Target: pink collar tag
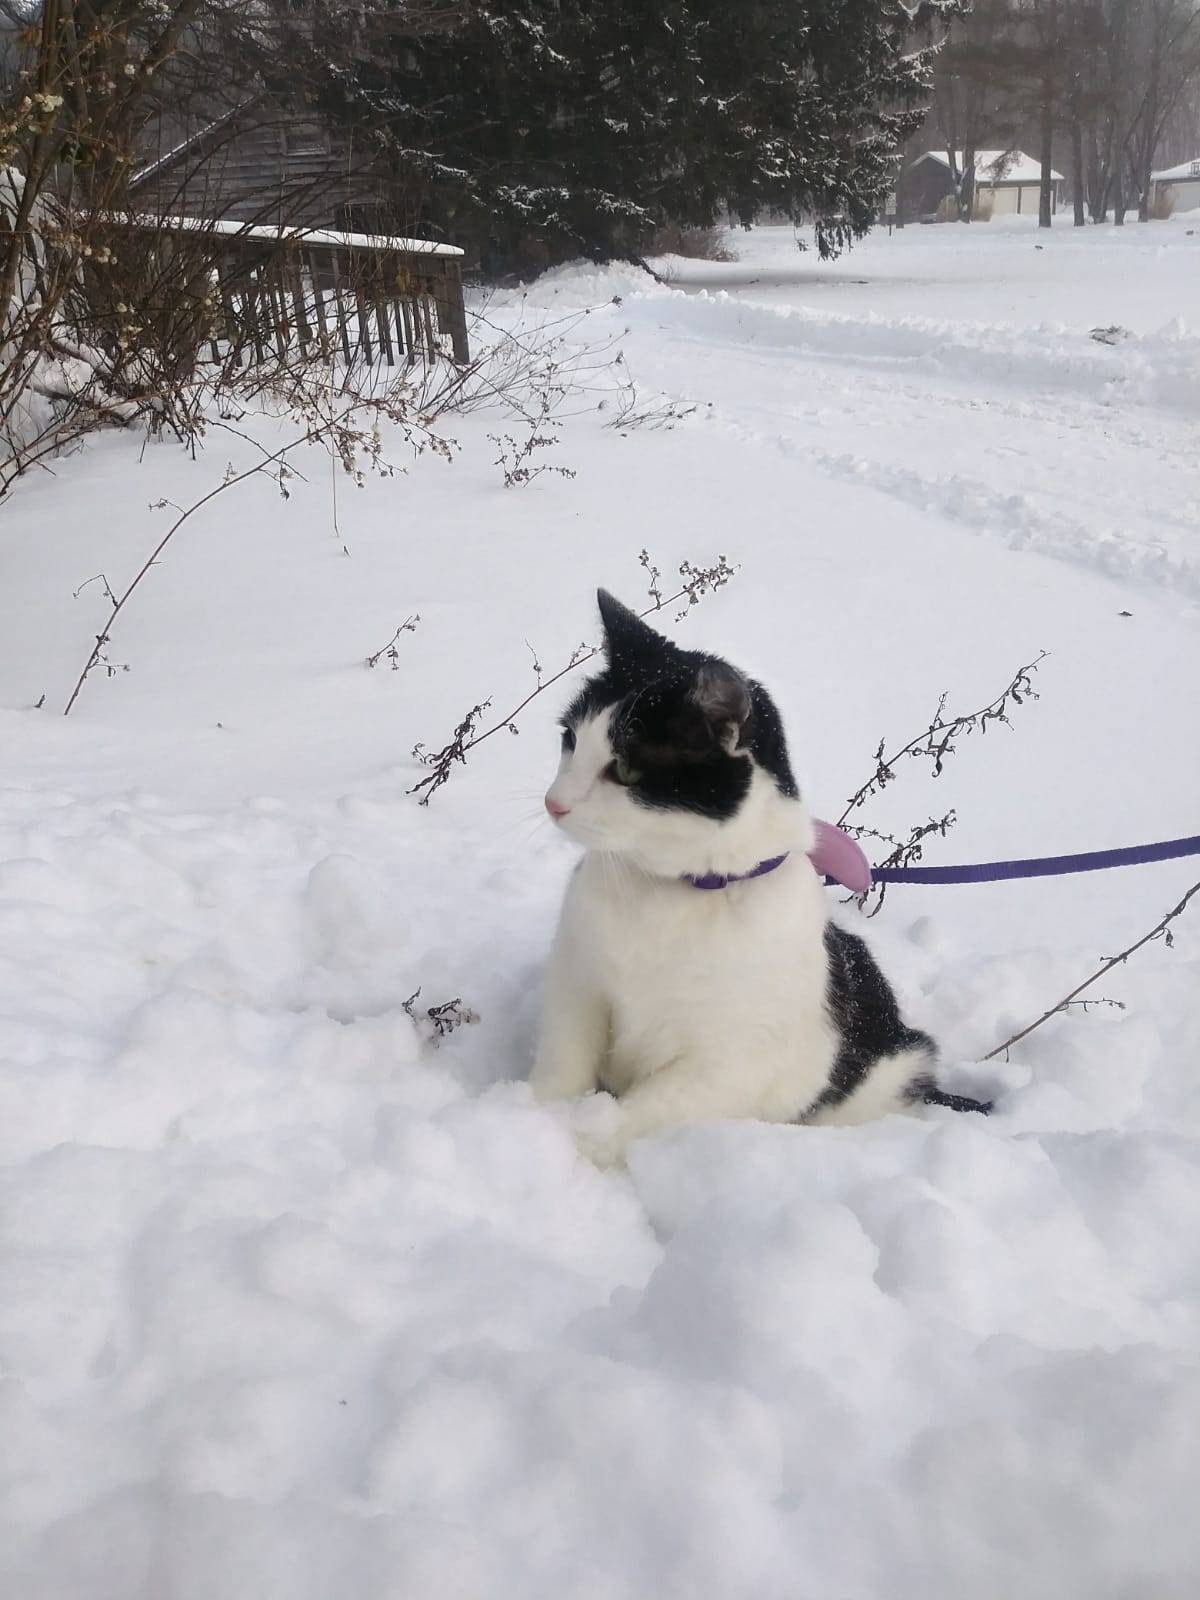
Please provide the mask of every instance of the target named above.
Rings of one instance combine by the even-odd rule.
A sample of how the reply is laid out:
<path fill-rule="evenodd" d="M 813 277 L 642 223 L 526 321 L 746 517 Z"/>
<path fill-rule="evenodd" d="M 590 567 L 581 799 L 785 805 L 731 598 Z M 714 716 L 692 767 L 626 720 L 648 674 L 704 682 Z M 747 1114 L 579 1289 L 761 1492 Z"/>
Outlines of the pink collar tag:
<path fill-rule="evenodd" d="M 814 818 L 816 842 L 808 857 L 819 875 L 831 878 L 857 894 L 865 894 L 872 886 L 871 867 L 858 842 L 833 824 Z"/>

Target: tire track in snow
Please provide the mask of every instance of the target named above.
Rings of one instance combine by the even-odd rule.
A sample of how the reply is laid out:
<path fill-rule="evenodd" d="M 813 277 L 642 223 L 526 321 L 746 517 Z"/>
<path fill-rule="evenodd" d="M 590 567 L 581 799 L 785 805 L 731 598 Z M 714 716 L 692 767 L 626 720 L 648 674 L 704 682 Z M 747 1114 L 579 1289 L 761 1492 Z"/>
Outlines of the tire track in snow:
<path fill-rule="evenodd" d="M 915 368 L 978 385 L 980 381 L 1037 393 L 1073 393 L 1107 406 L 1159 406 L 1192 414 L 1200 413 L 1200 339 L 1174 327 L 1109 345 L 1092 340 L 1088 330 L 1052 324 L 1016 329 L 1010 324 L 962 323 L 915 317 L 892 318 L 869 312 L 860 315 L 761 304 L 725 292 L 638 294 L 623 302 L 622 315 L 634 331 L 645 328 L 742 350 L 798 352 L 817 358 L 889 368 Z"/>
<path fill-rule="evenodd" d="M 937 477 L 853 455 L 816 452 L 810 458 L 829 476 L 866 485 L 915 508 L 932 511 L 962 525 L 997 535 L 1011 549 L 1051 556 L 1120 580 L 1150 584 L 1193 601 L 1200 601 L 1200 573 L 1195 564 L 1172 556 L 1165 548 L 1130 539 L 1109 528 L 1097 528 L 1066 516 L 1041 510 L 1028 495 L 1020 492 L 1000 492 L 959 472 Z"/>
<path fill-rule="evenodd" d="M 769 404 L 761 393 L 752 410 L 812 434 L 835 391 L 851 403 L 856 424 L 895 423 L 894 402 L 901 399 L 913 430 L 924 426 L 920 408 L 977 407 L 1027 426 L 1068 426 L 1094 436 L 1093 459 L 1107 463 L 1115 441 L 1107 437 L 1119 421 L 1122 446 L 1183 462 L 1185 433 L 1175 406 L 1200 406 L 1200 339 L 1170 332 L 1107 347 L 1073 331 L 855 316 L 741 302 L 728 294 L 672 296 L 667 318 L 662 296 L 645 296 L 630 324 L 680 341 L 718 346 L 742 363 L 770 362 L 773 354 L 842 367 L 849 381 L 839 384 L 823 375 L 817 412 L 806 416 Z M 927 510 L 1002 542 L 1007 548 L 1046 555 L 1124 582 L 1147 584 L 1193 602 L 1200 600 L 1200 564 L 1152 536 L 1154 526 L 1189 532 L 1196 528 L 1189 504 L 1148 506 L 1145 478 L 1160 462 L 1144 461 L 1130 493 L 1116 500 L 1110 487 L 1093 493 L 1094 519 L 1046 508 L 1029 492 L 997 487 L 969 472 L 934 473 L 854 452 L 822 449 L 799 435 L 760 432 L 718 404 L 707 410 L 711 419 L 747 442 L 774 440 L 778 447 L 842 481 L 857 482 L 917 509 Z M 861 414 L 864 388 L 891 401 L 877 420 Z M 971 379 L 973 394 L 921 387 L 918 374 L 937 384 Z M 1135 538 L 1113 526 L 1125 500 L 1128 519 L 1148 531 Z M 751 332 L 749 340 L 721 336 L 729 329 Z M 988 441 L 991 455 L 1007 448 L 992 435 Z M 1044 350 L 1030 347 L 1031 330 L 1048 345 Z M 888 383 L 904 372 L 903 396 Z"/>
<path fill-rule="evenodd" d="M 770 446 L 819 470 L 826 477 L 861 485 L 908 506 L 936 514 L 952 522 L 994 538 L 1010 550 L 1048 556 L 1120 581 L 1149 585 L 1193 603 L 1200 602 L 1200 565 L 1170 553 L 1164 546 L 1130 538 L 1109 527 L 1100 527 L 1040 508 L 1031 496 L 1018 491 L 1000 491 L 965 473 L 930 474 L 848 452 L 823 451 L 781 434 L 764 435 L 715 408 L 708 413 L 711 422 L 749 445 Z"/>

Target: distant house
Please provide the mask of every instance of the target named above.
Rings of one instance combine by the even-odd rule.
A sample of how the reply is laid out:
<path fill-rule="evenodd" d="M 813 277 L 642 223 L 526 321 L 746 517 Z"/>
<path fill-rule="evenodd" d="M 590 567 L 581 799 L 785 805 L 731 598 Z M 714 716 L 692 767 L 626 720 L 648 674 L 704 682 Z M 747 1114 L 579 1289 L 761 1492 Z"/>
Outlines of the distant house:
<path fill-rule="evenodd" d="M 1200 207 L 1200 157 L 1151 174 L 1151 206 L 1169 197 L 1175 211 L 1187 211 Z"/>
<path fill-rule="evenodd" d="M 1023 152 L 1015 150 L 976 150 L 974 158 L 974 182 L 977 204 L 992 215 L 1015 214 L 1037 215 L 1040 206 L 1041 164 Z M 953 194 L 954 188 L 948 153 L 942 151 L 929 151 L 915 159 L 904 171 L 899 197 L 905 220 L 933 219 L 943 201 Z M 1056 211 L 1061 200 L 1065 179 L 1058 172 L 1052 171 L 1051 208 Z M 963 170 L 964 154 L 958 151 L 955 158 L 960 176 Z"/>

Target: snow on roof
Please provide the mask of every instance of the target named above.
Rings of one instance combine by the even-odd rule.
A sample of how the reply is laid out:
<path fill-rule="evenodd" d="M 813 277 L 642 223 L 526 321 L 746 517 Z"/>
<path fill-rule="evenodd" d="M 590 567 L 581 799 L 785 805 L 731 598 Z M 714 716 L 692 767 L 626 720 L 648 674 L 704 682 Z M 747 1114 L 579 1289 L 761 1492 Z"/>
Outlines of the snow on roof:
<path fill-rule="evenodd" d="M 977 181 L 994 184 L 998 183 L 1025 184 L 1040 182 L 1041 172 L 1040 162 L 1018 150 L 991 149 L 975 151 L 975 169 Z M 932 159 L 949 168 L 949 160 L 946 152 L 933 150 L 916 159 Z M 955 155 L 956 164 L 961 172 L 965 153 L 958 151 Z M 1052 169 L 1052 181 L 1063 182 L 1063 175 Z"/>
<path fill-rule="evenodd" d="M 1180 163 L 1172 168 L 1156 171 L 1151 174 L 1152 181 L 1158 182 L 1194 178 L 1200 178 L 1200 157 Z"/>
<path fill-rule="evenodd" d="M 252 225 L 235 220 L 179 216 L 132 215 L 123 219 L 137 227 L 156 232 L 194 231 L 268 241 L 290 240 L 309 242 L 315 245 L 409 254 L 425 254 L 440 257 L 463 257 L 464 249 L 434 241 L 333 230 L 297 225 Z"/>

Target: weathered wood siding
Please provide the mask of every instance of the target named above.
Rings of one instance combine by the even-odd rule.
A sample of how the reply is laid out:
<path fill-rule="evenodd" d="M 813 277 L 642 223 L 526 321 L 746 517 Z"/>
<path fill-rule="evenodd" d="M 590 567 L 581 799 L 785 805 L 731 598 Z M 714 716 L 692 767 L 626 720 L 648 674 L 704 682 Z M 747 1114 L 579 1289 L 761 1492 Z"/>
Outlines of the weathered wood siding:
<path fill-rule="evenodd" d="M 243 114 L 224 121 L 177 151 L 150 162 L 133 185 L 135 202 L 152 213 L 225 218 L 268 225 L 339 226 L 347 210 L 360 205 L 384 206 L 390 189 L 375 151 L 356 149 L 348 136 L 327 128 L 319 119 L 297 115 L 275 105 L 259 103 Z"/>

